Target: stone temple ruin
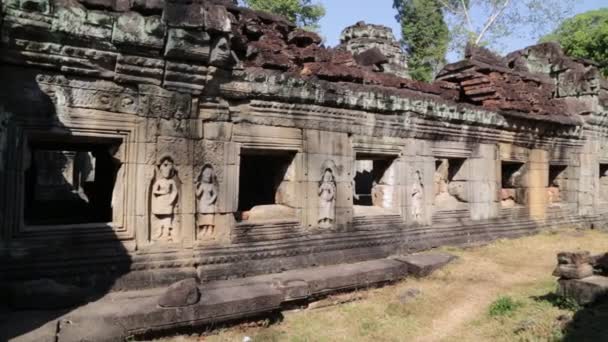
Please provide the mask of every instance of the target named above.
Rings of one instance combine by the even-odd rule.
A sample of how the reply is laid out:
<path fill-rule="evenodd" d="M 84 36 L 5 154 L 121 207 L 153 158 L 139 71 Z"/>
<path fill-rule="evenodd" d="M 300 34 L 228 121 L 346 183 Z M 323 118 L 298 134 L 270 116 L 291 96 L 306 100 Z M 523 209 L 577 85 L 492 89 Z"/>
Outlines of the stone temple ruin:
<path fill-rule="evenodd" d="M 197 286 L 207 286 L 188 308 L 161 309 L 152 295 L 111 315 L 121 322 L 121 334 L 237 318 L 275 309 L 290 299 L 302 299 L 332 290 L 391 280 L 408 272 L 403 263 L 387 258 L 448 244 L 466 244 L 533 233 L 547 227 L 567 226 L 594 227 L 606 221 L 608 196 L 608 84 L 592 61 L 567 58 L 557 44 L 538 44 L 500 58 L 482 49 L 469 48 L 465 60 L 446 66 L 430 85 L 407 79 L 407 61 L 387 28 L 359 23 L 345 30 L 340 47 L 324 48 L 318 35 L 301 30 L 281 18 L 218 0 L 2 0 L 0 66 L 0 277 L 13 288 L 45 291 L 40 279 L 95 293 L 120 296 L 120 291 L 163 289 L 180 280 L 195 278 Z M 315 266 L 326 267 L 311 280 L 297 270 Z M 61 326 L 63 341 L 77 325 Z M 85 306 L 81 317 L 101 315 Z"/>

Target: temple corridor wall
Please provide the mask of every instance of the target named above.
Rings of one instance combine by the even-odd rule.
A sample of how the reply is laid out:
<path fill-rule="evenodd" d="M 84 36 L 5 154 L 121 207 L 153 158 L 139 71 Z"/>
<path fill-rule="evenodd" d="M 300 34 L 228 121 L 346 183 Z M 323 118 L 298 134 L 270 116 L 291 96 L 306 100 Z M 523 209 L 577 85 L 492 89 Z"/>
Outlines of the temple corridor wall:
<path fill-rule="evenodd" d="M 405 128 L 378 126 L 371 135 L 357 134 L 358 127 L 346 125 L 348 132 L 306 128 L 306 123 L 290 121 L 291 115 L 259 110 L 264 104 L 215 107 L 187 94 L 148 87 L 131 92 L 114 84 L 38 76 L 39 86 L 50 94 L 53 112 L 37 113 L 38 120 L 20 120 L 28 113 L 8 113 L 15 118 L 5 127 L 9 139 L 4 145 L 2 177 L 3 190 L 3 237 L 9 244 L 30 236 L 80 235 L 93 239 L 114 234 L 132 250 L 162 245 L 178 248 L 204 244 L 230 244 L 241 227 L 253 230 L 284 223 L 300 234 L 317 234 L 329 231 L 357 230 L 357 223 L 379 215 L 405 227 L 430 225 L 452 219 L 485 220 L 503 217 L 528 217 L 545 220 L 549 207 L 549 168 L 556 163 L 567 176 L 560 188 L 559 210 L 591 214 L 600 210 L 600 155 L 579 153 L 583 140 L 572 139 L 565 145 L 518 146 L 517 142 L 474 142 L 471 135 L 463 134 L 443 141 L 404 136 Z M 71 194 L 90 204 L 95 201 L 94 179 L 111 172 L 111 195 L 105 197 L 113 212 L 109 216 L 56 223 L 51 218 L 37 217 L 33 225 L 26 218 L 40 175 L 44 168 L 53 168 L 60 184 L 69 183 Z M 76 151 L 94 159 L 92 182 L 84 178 L 81 185 L 72 184 L 75 170 L 66 162 L 43 167 L 35 157 L 39 148 L 56 151 Z M 372 165 L 383 165 L 383 175 L 372 182 L 371 195 L 376 203 L 368 206 L 354 204 L 357 160 L 369 160 Z M 501 162 L 522 164 L 517 194 L 522 200 L 513 207 L 505 208 L 501 205 Z M 457 178 L 445 186 L 454 196 L 455 207 L 436 208 L 438 160 L 458 163 Z M 357 125 L 367 125 L 383 115 L 350 110 L 347 114 L 366 117 Z M 92 92 L 78 104 L 72 103 L 74 92 Z M 247 198 L 267 198 L 244 209 L 240 207 Z M 107 102 L 132 106 L 118 110 L 108 107 Z M 224 112 L 233 112 L 233 121 L 221 121 Z M 586 196 L 585 185 L 593 191 L 591 204 Z M 588 141 L 583 147 L 600 146 L 598 142 Z M 102 166 L 102 158 L 111 160 L 109 166 Z M 336 117 L 337 123 L 349 119 Z"/>
<path fill-rule="evenodd" d="M 407 79 L 406 58 L 388 27 L 360 23 L 347 29 L 341 47 L 327 48 L 317 34 L 302 30 L 280 17 L 243 8 L 225 0 L 136 2 L 76 0 L 11 0 L 0 3 L 0 275 L 11 281 L 48 278 L 111 290 L 155 287 L 193 276 L 202 281 L 277 272 L 297 268 L 371 260 L 451 244 L 459 245 L 534 233 L 541 229 L 567 225 L 586 227 L 602 224 L 608 217 L 608 84 L 593 63 L 571 59 L 554 43 L 539 44 L 502 57 L 481 48 L 468 47 L 465 60 L 444 66 L 432 84 Z"/>

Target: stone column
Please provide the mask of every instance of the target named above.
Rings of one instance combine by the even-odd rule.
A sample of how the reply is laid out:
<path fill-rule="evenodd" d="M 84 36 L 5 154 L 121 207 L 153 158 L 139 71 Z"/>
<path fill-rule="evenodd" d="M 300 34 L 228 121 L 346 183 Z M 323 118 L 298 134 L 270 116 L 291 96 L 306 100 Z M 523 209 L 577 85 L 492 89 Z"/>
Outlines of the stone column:
<path fill-rule="evenodd" d="M 500 178 L 498 178 L 500 161 L 498 158 L 497 146 L 490 144 L 479 144 L 475 149 L 468 162 L 469 169 L 470 211 L 472 220 L 479 220 L 492 218 L 498 216 L 500 202 L 499 201 L 498 194 L 500 187 Z"/>
<path fill-rule="evenodd" d="M 527 181 L 527 204 L 529 209 L 530 217 L 536 220 L 541 220 L 545 219 L 547 202 L 546 195 L 546 188 L 548 184 L 548 151 L 537 149 L 530 150 L 528 166 Z"/>
<path fill-rule="evenodd" d="M 352 228 L 353 211 L 354 151 L 348 135 L 344 133 L 331 132 L 314 130 L 306 130 L 304 134 L 305 142 L 304 147 L 306 163 L 306 200 L 304 220 L 304 227 L 315 228 L 318 224 L 320 210 L 319 193 L 320 182 L 325 167 L 331 167 L 336 187 L 335 196 L 335 220 L 333 229 L 346 230 Z"/>
<path fill-rule="evenodd" d="M 433 181 L 435 169 L 435 162 L 430 143 L 424 140 L 408 139 L 404 149 L 404 168 L 403 177 L 405 177 L 405 210 L 406 224 L 411 225 L 431 225 L 432 221 L 434 192 L 433 185 Z"/>
<path fill-rule="evenodd" d="M 577 206 L 579 215 L 590 215 L 602 211 L 599 207 L 600 203 L 599 165 L 598 155 L 600 152 L 600 143 L 596 137 L 591 137 L 584 144 L 578 157 L 580 164 L 580 168 L 577 191 Z"/>

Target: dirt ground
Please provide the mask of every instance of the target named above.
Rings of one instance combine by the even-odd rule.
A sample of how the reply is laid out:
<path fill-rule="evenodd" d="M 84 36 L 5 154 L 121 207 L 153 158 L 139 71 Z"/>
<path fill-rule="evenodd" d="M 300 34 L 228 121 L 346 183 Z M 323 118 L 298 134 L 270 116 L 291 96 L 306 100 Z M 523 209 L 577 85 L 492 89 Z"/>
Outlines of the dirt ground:
<path fill-rule="evenodd" d="M 168 342 L 217 341 L 471 341 L 608 341 L 608 303 L 589 308 L 582 308 L 553 296 L 557 280 L 551 274 L 556 262 L 556 252 L 566 250 L 589 250 L 595 253 L 608 252 L 608 233 L 593 231 L 565 231 L 545 232 L 535 236 L 512 240 L 501 240 L 486 246 L 465 249 L 443 248 L 459 257 L 455 262 L 424 279 L 406 279 L 390 286 L 334 296 L 303 309 L 288 311 L 272 322 L 264 321 L 215 330 L 201 335 L 179 336 L 162 340 Z M 348 302 L 338 305 L 329 305 L 337 302 Z M 497 307 L 497 313 L 492 311 L 491 307 Z"/>

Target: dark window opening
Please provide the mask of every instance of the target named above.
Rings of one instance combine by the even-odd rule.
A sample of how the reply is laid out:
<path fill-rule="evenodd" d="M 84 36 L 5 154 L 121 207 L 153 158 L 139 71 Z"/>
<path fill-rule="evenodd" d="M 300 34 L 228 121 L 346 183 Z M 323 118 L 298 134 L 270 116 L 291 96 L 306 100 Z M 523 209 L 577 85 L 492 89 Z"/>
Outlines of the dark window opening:
<path fill-rule="evenodd" d="M 524 186 L 524 163 L 507 161 L 501 161 L 501 206 L 504 208 L 510 208 L 515 206 L 524 204 L 525 192 L 526 190 Z"/>
<path fill-rule="evenodd" d="M 523 178 L 523 169 L 524 163 L 518 162 L 511 162 L 503 161 L 501 165 L 501 187 L 504 189 L 512 189 L 521 187 L 521 182 Z"/>
<path fill-rule="evenodd" d="M 466 159 L 464 158 L 441 158 L 436 160 L 435 165 L 434 187 L 435 193 L 434 203 L 438 210 L 453 210 L 466 208 L 466 202 L 468 202 L 467 184 L 466 175 L 460 174 Z"/>
<path fill-rule="evenodd" d="M 97 223 L 106 223 L 112 221 L 112 195 L 118 171 L 122 162 L 113 156 L 121 144 L 115 141 L 106 143 L 69 143 L 63 144 L 51 142 L 42 143 L 30 142 L 29 166 L 25 174 L 25 198 L 24 217 L 26 225 L 51 225 Z"/>
<path fill-rule="evenodd" d="M 564 171 L 566 170 L 567 166 L 563 165 L 550 165 L 549 168 L 548 187 L 555 187 L 560 188 L 561 182 L 564 179 L 565 173 Z"/>
<path fill-rule="evenodd" d="M 604 203 L 608 202 L 608 164 L 599 164 L 599 184 L 600 201 Z"/>
<path fill-rule="evenodd" d="M 356 171 L 354 179 L 354 187 L 355 195 L 353 201 L 354 205 L 367 206 L 373 206 L 374 204 L 373 193 L 376 186 L 381 184 L 384 176 L 386 172 L 392 164 L 393 160 L 392 158 L 382 157 L 378 157 L 362 155 L 363 156 L 357 156 L 356 165 Z"/>
<path fill-rule="evenodd" d="M 558 203 L 562 202 L 564 194 L 563 191 L 565 187 L 566 173 L 567 165 L 549 165 L 548 175 L 547 196 L 547 202 L 549 205 Z"/>
<path fill-rule="evenodd" d="M 248 150 L 243 152 L 240 163 L 239 193 L 238 210 L 241 212 L 247 211 L 258 205 L 265 205 L 276 204 L 277 191 L 284 180 L 288 169 L 295 157 L 295 153 L 280 151 L 266 151 Z"/>

